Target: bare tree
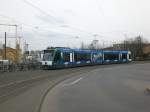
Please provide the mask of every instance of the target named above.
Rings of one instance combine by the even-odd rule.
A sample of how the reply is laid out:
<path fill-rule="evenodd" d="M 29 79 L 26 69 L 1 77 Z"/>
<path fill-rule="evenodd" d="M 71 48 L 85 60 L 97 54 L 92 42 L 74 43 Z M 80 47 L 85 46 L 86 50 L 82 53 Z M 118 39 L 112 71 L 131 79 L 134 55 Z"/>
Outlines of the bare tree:
<path fill-rule="evenodd" d="M 122 43 L 116 45 L 117 47 L 118 45 L 120 49 L 118 50 L 128 50 L 132 52 L 132 55 L 133 59 L 139 58 L 143 58 L 144 54 L 143 49 L 145 46 L 146 44 L 147 46 L 148 42 L 146 39 L 139 35 L 140 36 L 138 36 L 134 38 L 125 39 Z"/>

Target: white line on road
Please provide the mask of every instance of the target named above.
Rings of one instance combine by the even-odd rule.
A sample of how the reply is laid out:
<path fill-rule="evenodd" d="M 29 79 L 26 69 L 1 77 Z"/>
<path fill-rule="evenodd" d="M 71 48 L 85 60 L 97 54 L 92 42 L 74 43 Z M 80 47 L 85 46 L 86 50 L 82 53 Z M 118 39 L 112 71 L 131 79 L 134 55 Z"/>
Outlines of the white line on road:
<path fill-rule="evenodd" d="M 69 86 L 73 85 L 77 83 L 84 78 L 81 77 L 76 80 L 68 84 L 64 84 L 63 86 Z"/>
<path fill-rule="evenodd" d="M 80 78 L 72 82 L 71 85 L 73 85 L 80 81 L 81 79 L 82 81 L 82 77 L 80 77 Z"/>

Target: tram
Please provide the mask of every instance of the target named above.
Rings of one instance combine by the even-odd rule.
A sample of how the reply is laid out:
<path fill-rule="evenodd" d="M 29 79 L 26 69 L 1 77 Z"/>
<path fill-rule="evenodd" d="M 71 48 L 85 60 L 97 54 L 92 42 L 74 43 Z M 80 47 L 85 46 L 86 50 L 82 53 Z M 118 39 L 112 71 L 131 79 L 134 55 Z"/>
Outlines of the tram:
<path fill-rule="evenodd" d="M 55 47 L 50 49 L 44 50 L 43 61 L 41 61 L 43 70 L 44 69 L 49 69 L 66 68 L 71 67 L 84 66 L 91 65 L 104 64 L 108 64 L 125 63 L 130 62 L 132 61 L 131 56 L 131 52 L 129 51 L 110 50 L 88 50 L 74 49 L 62 47 Z"/>

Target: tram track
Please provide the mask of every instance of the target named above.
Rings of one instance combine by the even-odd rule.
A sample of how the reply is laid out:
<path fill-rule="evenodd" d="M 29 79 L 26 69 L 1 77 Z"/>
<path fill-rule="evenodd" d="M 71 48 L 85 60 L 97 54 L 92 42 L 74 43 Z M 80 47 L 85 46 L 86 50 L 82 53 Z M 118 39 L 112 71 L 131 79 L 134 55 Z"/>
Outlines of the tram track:
<path fill-rule="evenodd" d="M 6 84 L 1 84 L 0 87 L 0 103 L 1 103 L 6 100 L 8 100 L 8 99 L 18 95 L 19 93 L 20 95 L 20 91 L 28 89 L 30 89 L 30 87 L 32 87 L 39 84 L 39 83 L 43 83 L 44 81 L 48 79 L 50 81 L 56 82 L 57 84 L 57 79 L 61 79 L 62 80 L 58 80 L 58 82 L 67 78 L 69 78 L 75 76 L 84 72 L 87 72 L 94 69 L 98 68 L 98 65 L 97 67 L 95 66 L 91 66 L 89 67 L 82 67 L 66 69 L 57 70 L 45 71 L 41 73 L 45 74 L 43 76 L 41 75 L 25 79 L 26 80 L 20 79 L 22 80 L 15 80 L 11 82 L 7 83 L 9 84 L 4 83 Z M 35 72 L 36 74 L 36 71 Z"/>
<path fill-rule="evenodd" d="M 109 65 L 104 66 L 102 65 L 93 66 L 81 67 L 73 68 L 56 70 L 36 71 L 30 73 L 36 73 L 33 75 L 34 74 L 29 74 L 34 76 L 29 77 L 27 76 L 24 80 L 24 76 L 23 78 L 19 78 L 15 79 L 15 78 L 8 83 L 0 84 L 0 111 L 1 109 L 1 105 L 4 105 L 6 101 L 7 102 L 11 101 L 11 99 L 18 99 L 16 98 L 21 96 L 20 95 L 24 94 L 27 92 L 32 90 L 33 91 L 33 98 L 32 98 L 28 100 L 32 100 L 29 102 L 34 102 L 36 98 L 36 96 L 34 96 L 34 94 L 39 94 L 39 100 L 34 104 L 36 108 L 37 111 L 35 112 L 39 111 L 39 107 L 42 103 L 42 99 L 44 99 L 44 95 L 59 83 L 69 78 L 79 75 L 83 73 L 86 74 L 86 72 L 92 71 L 92 70 L 100 68 L 101 69 L 105 68 L 109 68 L 121 66 L 127 66 L 131 64 L 143 64 L 141 63 L 132 63 L 128 64 L 123 64 L 117 65 L 119 64 Z M 15 75 L 15 77 L 19 76 L 20 75 Z M 10 77 L 13 77 L 13 75 L 10 75 Z M 35 90 L 33 90 L 37 88 L 39 89 Z M 38 91 L 39 93 L 35 92 Z M 32 110 L 31 112 L 34 110 L 30 109 Z M 29 73 L 31 72 L 26 72 Z M 37 77 L 36 75 L 37 72 Z M 20 77 L 22 76 L 21 74 Z M 41 86 L 40 88 L 38 87 Z M 18 108 L 20 107 L 15 107 Z M 17 112 L 16 110 L 15 112 Z M 43 74 L 40 74 L 41 73 Z M 11 104 L 10 105 L 11 107 Z"/>

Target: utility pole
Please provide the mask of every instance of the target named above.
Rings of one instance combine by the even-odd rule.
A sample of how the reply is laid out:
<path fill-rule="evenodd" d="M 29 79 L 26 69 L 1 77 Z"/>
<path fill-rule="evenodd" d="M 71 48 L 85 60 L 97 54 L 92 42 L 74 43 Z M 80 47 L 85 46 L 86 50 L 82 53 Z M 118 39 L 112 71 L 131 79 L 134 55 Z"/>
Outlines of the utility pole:
<path fill-rule="evenodd" d="M 7 41 L 6 38 L 6 31 L 5 34 L 5 44 L 4 48 L 5 50 L 4 59 L 6 60 L 7 59 L 6 50 Z"/>
<path fill-rule="evenodd" d="M 17 34 L 17 29 L 18 25 L 14 24 L 15 25 L 9 24 L 0 24 L 0 26 L 10 26 L 15 27 L 15 31 L 16 35 L 15 38 L 16 36 L 16 44 L 17 42 L 17 37 L 18 39 Z M 19 41 L 20 41 L 20 40 L 19 39 Z M 20 43 L 19 42 L 19 44 L 20 44 Z"/>
<path fill-rule="evenodd" d="M 15 32 L 16 36 L 15 34 L 16 42 L 16 56 L 18 61 L 18 53 L 17 49 L 18 43 L 20 48 L 20 37 L 19 40 L 19 44 L 18 42 L 18 38 L 17 29 L 18 25 L 14 24 L 0 24 L 0 26 L 10 26 L 15 27 Z M 7 45 L 6 40 L 6 31 L 5 33 L 5 60 L 7 58 L 6 53 L 6 43 Z M 15 38 L 13 37 L 7 37 L 10 38 Z"/>

